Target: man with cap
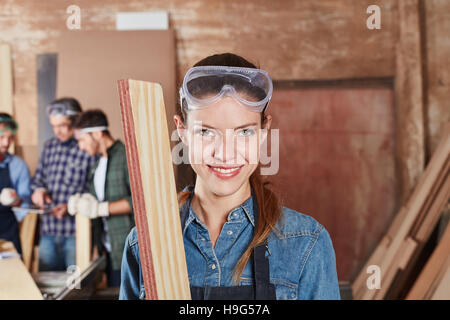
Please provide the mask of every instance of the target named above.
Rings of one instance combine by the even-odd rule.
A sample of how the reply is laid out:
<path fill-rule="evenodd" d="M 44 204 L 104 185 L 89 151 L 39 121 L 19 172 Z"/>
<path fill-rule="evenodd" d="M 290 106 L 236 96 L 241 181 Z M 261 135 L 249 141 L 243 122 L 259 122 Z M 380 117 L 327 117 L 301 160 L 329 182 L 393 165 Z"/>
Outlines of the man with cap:
<path fill-rule="evenodd" d="M 101 110 L 90 110 L 83 113 L 77 120 L 74 126 L 75 130 L 75 136 L 78 141 L 79 148 L 87 152 L 92 156 L 98 155 L 100 157 L 89 175 L 89 193 L 78 194 L 70 197 L 68 205 L 68 210 L 70 215 L 81 214 L 93 219 L 93 231 L 94 242 L 97 246 L 100 254 L 106 253 L 107 261 L 106 274 L 109 287 L 119 287 L 122 256 L 126 238 L 128 234 L 135 225 L 134 219 L 129 176 L 125 147 L 121 140 L 114 140 L 109 131 L 107 117 Z"/>
<path fill-rule="evenodd" d="M 30 177 L 28 168 L 24 161 L 17 156 L 10 154 L 8 150 L 13 140 L 18 128 L 17 124 L 8 113 L 0 113 L 0 239 L 11 241 L 14 245 L 19 254 L 21 250 L 18 226 L 18 222 L 24 218 L 27 212 L 27 209 L 13 211 L 11 207 L 18 207 L 19 205 L 24 208 L 30 205 Z"/>
<path fill-rule="evenodd" d="M 32 180 L 31 186 L 33 203 L 50 213 L 42 215 L 39 248 L 39 271 L 63 271 L 72 265 L 76 265 L 75 236 L 75 218 L 67 214 L 67 203 L 70 196 L 76 193 L 85 191 L 87 187 L 87 179 L 89 171 L 96 159 L 78 148 L 78 144 L 73 135 L 73 122 L 81 112 L 81 108 L 77 100 L 72 98 L 64 98 L 53 101 L 47 108 L 47 113 L 55 136 L 47 141 L 44 145 L 36 172 Z"/>

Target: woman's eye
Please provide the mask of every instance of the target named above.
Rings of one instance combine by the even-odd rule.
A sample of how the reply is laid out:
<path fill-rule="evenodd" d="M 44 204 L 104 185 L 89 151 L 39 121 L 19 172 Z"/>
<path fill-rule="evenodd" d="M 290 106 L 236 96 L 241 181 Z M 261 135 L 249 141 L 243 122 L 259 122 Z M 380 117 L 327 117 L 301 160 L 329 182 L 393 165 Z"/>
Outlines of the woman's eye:
<path fill-rule="evenodd" d="M 255 132 L 255 130 L 247 128 L 246 129 L 242 129 L 239 133 L 241 136 L 245 136 L 245 137 L 253 135 Z"/>
<path fill-rule="evenodd" d="M 207 129 L 199 129 L 195 131 L 197 132 L 196 133 L 202 136 L 209 137 L 207 136 L 212 136 L 213 134 L 213 132 L 211 130 Z"/>

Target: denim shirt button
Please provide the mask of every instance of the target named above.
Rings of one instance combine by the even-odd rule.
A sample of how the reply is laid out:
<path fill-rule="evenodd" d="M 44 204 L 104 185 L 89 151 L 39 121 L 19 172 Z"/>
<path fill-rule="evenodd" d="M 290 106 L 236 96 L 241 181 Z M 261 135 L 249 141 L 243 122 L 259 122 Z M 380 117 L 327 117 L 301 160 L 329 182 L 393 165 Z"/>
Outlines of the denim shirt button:
<path fill-rule="evenodd" d="M 216 269 L 216 265 L 214 264 L 212 264 L 211 269 L 215 270 Z"/>
<path fill-rule="evenodd" d="M 228 235 L 232 235 L 233 233 L 233 231 L 232 230 L 228 230 L 227 233 Z"/>

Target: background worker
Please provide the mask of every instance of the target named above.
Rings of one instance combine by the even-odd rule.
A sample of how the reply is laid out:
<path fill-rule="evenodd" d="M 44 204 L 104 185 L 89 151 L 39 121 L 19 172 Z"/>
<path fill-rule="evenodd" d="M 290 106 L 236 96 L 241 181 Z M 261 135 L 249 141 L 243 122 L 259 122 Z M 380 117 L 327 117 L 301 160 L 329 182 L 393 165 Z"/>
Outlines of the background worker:
<path fill-rule="evenodd" d="M 50 271 L 65 270 L 71 265 L 75 265 L 75 222 L 73 217 L 67 215 L 67 202 L 71 194 L 86 191 L 89 170 L 95 162 L 95 158 L 90 156 L 78 148 L 77 142 L 74 138 L 72 125 L 77 116 L 81 113 L 81 107 L 77 100 L 70 98 L 63 98 L 54 101 L 48 106 L 47 111 L 52 128 L 55 136 L 46 142 L 40 158 L 36 172 L 31 184 L 33 203 L 43 209 L 47 206 L 51 213 L 42 215 L 39 248 L 39 271 Z"/>
<path fill-rule="evenodd" d="M 20 206 L 24 207 L 29 206 L 31 201 L 30 196 L 30 176 L 28 168 L 26 164 L 22 159 L 15 155 L 10 154 L 8 150 L 13 140 L 18 128 L 17 124 L 8 113 L 0 113 L 0 206 L 0 239 L 12 241 L 17 251 L 21 253 L 20 239 L 19 236 L 18 222 L 24 218 L 27 212 L 26 209 L 13 212 L 10 206 Z"/>
<path fill-rule="evenodd" d="M 126 237 L 135 224 L 134 220 L 129 177 L 125 147 L 121 140 L 114 140 L 108 129 L 108 121 L 106 115 L 101 110 L 91 110 L 83 113 L 75 123 L 75 136 L 81 149 L 93 156 L 97 155 L 100 157 L 89 175 L 89 193 L 73 195 L 69 200 L 69 213 L 73 215 L 80 214 L 93 218 L 94 242 L 98 247 L 100 254 L 106 253 L 107 259 L 107 281 L 109 287 L 119 287 L 122 257 Z"/>

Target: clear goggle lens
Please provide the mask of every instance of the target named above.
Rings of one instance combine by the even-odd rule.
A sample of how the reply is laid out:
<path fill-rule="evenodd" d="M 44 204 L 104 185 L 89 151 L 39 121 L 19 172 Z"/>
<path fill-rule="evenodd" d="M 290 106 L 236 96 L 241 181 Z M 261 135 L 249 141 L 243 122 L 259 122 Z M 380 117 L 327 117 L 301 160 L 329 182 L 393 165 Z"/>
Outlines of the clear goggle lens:
<path fill-rule="evenodd" d="M 266 71 L 258 69 L 221 66 L 202 66 L 191 68 L 186 74 L 180 92 L 181 106 L 189 110 L 192 110 L 204 108 L 209 106 L 225 96 L 231 96 L 254 112 L 262 112 L 272 97 L 273 85 L 270 77 Z"/>

